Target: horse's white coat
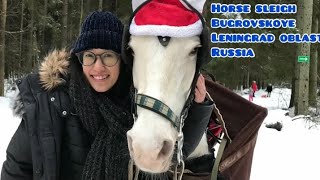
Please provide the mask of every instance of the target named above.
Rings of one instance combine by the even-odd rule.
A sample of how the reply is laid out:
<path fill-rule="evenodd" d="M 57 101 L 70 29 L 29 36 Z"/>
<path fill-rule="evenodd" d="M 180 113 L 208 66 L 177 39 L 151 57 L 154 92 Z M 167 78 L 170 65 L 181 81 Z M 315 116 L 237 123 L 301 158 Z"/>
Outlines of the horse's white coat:
<path fill-rule="evenodd" d="M 171 108 L 175 114 L 179 116 L 186 100 L 190 92 L 190 87 L 195 74 L 196 60 L 196 53 L 191 53 L 194 49 L 200 46 L 200 40 L 197 36 L 186 38 L 171 38 L 170 42 L 167 47 L 163 47 L 156 36 L 132 36 L 129 45 L 134 52 L 133 71 L 133 77 L 134 85 L 138 92 L 155 98 L 160 100 Z M 171 165 L 171 161 L 174 149 L 174 145 L 178 135 L 176 130 L 168 120 L 161 116 L 151 111 L 137 106 L 138 118 L 132 129 L 127 133 L 128 137 L 128 143 L 131 156 L 140 169 L 153 173 L 158 173 L 167 171 Z"/>

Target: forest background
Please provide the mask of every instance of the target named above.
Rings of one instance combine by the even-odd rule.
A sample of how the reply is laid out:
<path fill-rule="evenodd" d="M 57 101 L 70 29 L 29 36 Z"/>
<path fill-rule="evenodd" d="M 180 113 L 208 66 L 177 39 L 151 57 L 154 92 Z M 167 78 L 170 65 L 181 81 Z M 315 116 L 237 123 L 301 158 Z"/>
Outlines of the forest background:
<path fill-rule="evenodd" d="M 1 11 L 0 40 L 0 96 L 4 95 L 4 79 L 14 80 L 28 73 L 36 71 L 47 53 L 55 49 L 65 48 L 70 49 L 78 36 L 81 24 L 86 16 L 91 12 L 95 10 L 110 11 L 117 15 L 126 25 L 132 12 L 131 5 L 131 0 L 22 0 L 2 0 L 0 7 Z M 203 71 L 213 75 L 218 82 L 231 89 L 248 88 L 253 80 L 257 81 L 258 87 L 264 89 L 268 83 L 278 86 L 285 86 L 291 88 L 296 80 L 295 72 L 298 44 L 282 44 L 278 40 L 274 43 L 268 44 L 263 43 L 255 44 L 246 43 L 240 44 L 212 44 L 210 46 L 228 48 L 252 48 L 255 52 L 255 58 L 213 58 Z M 257 4 L 298 4 L 299 0 L 267 0 L 263 1 L 253 0 L 207 0 L 203 14 L 209 27 L 211 18 L 236 18 L 237 14 L 213 14 L 209 11 L 211 3 L 237 4 L 249 4 L 253 7 Z M 295 33 L 299 32 L 299 28 L 285 29 L 256 29 L 252 28 L 246 29 L 210 29 L 211 32 L 222 33 L 272 33 L 277 37 L 282 33 Z M 310 78 L 313 87 L 318 87 L 319 73 L 317 70 L 320 66 L 317 62 L 319 58 L 320 53 L 317 53 L 320 49 L 317 44 L 312 44 L 310 54 L 311 58 L 309 74 L 316 78 Z M 299 6 L 297 14 L 258 14 L 254 13 L 246 14 L 241 14 L 241 18 L 266 19 L 273 19 L 277 18 L 286 19 L 299 19 Z M 319 0 L 306 0 L 309 2 L 313 1 L 311 6 L 312 24 L 312 32 L 315 33 L 319 32 Z M 309 98 L 311 104 L 312 99 L 317 98 Z"/>

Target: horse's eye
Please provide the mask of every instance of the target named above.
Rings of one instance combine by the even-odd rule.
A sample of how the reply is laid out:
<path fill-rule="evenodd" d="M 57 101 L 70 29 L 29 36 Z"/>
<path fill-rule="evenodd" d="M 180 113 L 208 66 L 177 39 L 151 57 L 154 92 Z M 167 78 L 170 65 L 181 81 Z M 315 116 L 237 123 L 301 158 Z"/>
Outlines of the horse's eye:
<path fill-rule="evenodd" d="M 196 55 L 198 51 L 199 47 L 195 47 L 190 53 L 189 55 L 192 56 Z"/>

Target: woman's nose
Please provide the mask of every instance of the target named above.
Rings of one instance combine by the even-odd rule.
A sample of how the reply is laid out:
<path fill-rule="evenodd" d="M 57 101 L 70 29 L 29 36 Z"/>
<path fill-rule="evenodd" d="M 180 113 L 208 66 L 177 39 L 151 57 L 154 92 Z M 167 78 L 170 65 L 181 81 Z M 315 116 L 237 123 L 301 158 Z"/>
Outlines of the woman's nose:
<path fill-rule="evenodd" d="M 97 58 L 96 62 L 94 64 L 94 68 L 103 69 L 105 68 L 104 64 L 103 64 L 100 56 L 95 57 Z"/>

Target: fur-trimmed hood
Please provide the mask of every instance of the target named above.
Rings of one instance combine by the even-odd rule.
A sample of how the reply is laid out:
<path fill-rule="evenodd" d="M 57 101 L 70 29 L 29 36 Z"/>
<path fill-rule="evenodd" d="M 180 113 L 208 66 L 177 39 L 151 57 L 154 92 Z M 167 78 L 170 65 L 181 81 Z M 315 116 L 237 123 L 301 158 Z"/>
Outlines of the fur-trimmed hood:
<path fill-rule="evenodd" d="M 63 83 L 65 80 L 60 77 L 65 76 L 68 74 L 69 62 L 68 60 L 71 54 L 64 49 L 62 50 L 55 50 L 50 53 L 46 56 L 39 69 L 39 75 L 42 86 L 45 90 L 51 90 Z"/>
<path fill-rule="evenodd" d="M 62 77 L 66 76 L 68 73 L 70 52 L 68 52 L 64 49 L 60 50 L 55 50 L 49 53 L 44 59 L 39 69 L 39 76 L 41 87 L 46 90 L 51 90 L 57 87 L 65 82 L 65 81 Z M 23 112 L 24 114 L 24 109 L 23 100 L 20 94 L 19 89 L 20 88 L 16 88 L 16 92 L 13 94 L 15 95 L 10 98 L 12 99 L 11 104 L 14 116 L 22 117 Z M 22 80 L 18 80 L 18 82 L 21 81 Z"/>

